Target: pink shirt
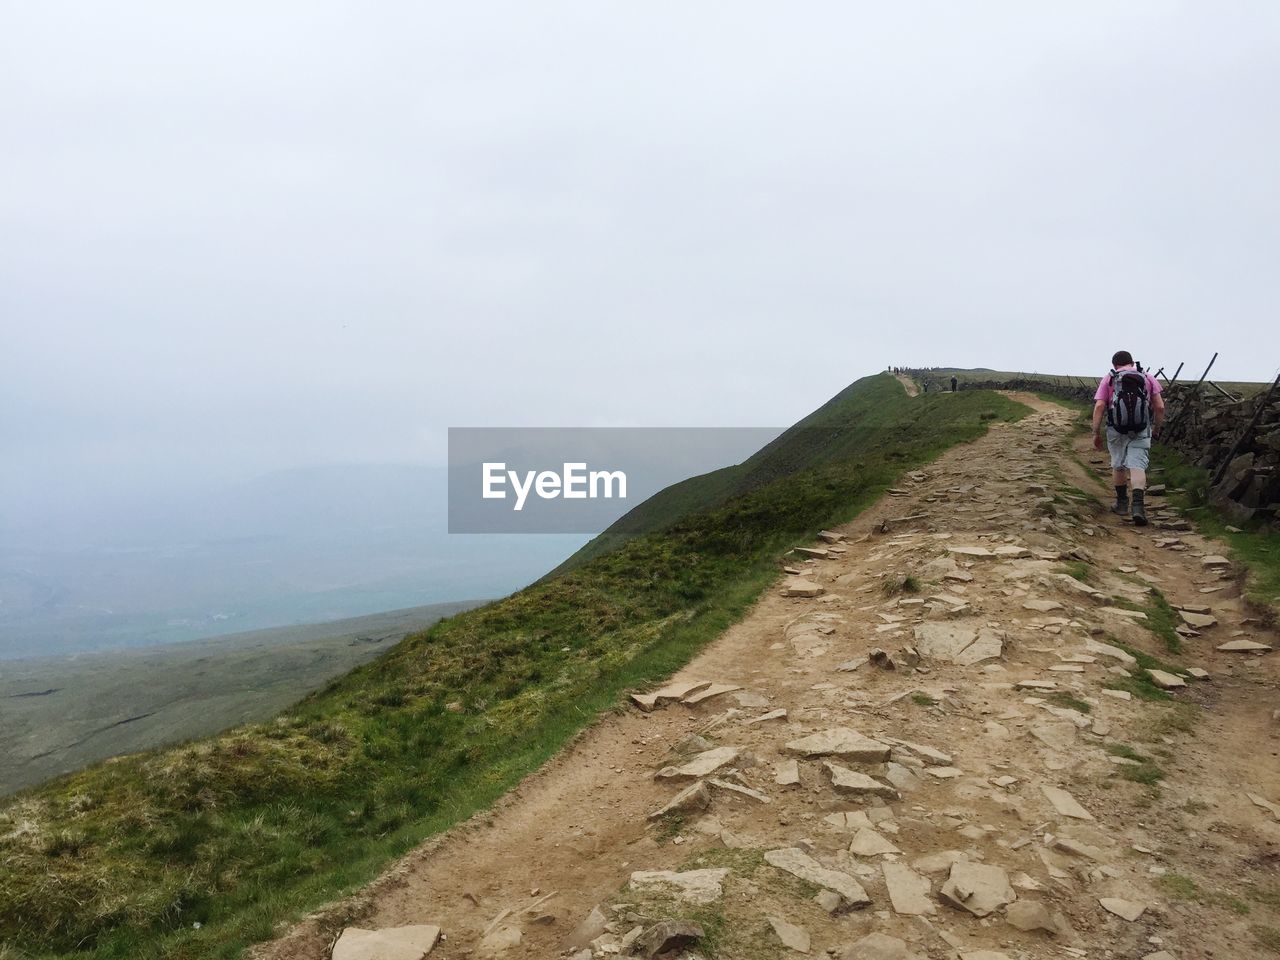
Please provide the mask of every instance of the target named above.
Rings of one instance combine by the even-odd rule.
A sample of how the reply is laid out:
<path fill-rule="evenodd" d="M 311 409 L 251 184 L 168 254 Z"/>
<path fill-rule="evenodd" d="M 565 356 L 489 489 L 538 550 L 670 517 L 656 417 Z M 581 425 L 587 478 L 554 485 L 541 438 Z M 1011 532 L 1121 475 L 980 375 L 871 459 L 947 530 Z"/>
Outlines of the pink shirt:
<path fill-rule="evenodd" d="M 1095 400 L 1100 400 L 1109 405 L 1113 396 L 1111 378 L 1108 374 L 1102 378 L 1095 394 Z M 1148 372 L 1143 372 L 1147 382 L 1148 393 L 1153 397 L 1162 393 L 1162 387 L 1155 377 Z M 1136 366 L 1131 364 L 1115 368 L 1120 372 L 1136 370 Z"/>

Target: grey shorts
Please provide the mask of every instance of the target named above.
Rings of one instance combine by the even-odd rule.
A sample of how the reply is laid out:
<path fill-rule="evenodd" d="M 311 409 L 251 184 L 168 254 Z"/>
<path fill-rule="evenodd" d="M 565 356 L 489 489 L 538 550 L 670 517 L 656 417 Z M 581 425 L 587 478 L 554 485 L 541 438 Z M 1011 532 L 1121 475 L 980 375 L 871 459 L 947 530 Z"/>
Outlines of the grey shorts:
<path fill-rule="evenodd" d="M 1107 445 L 1110 455 L 1112 468 L 1116 470 L 1123 469 L 1148 469 L 1152 437 L 1149 429 L 1135 436 L 1119 433 L 1108 426 L 1106 433 Z"/>

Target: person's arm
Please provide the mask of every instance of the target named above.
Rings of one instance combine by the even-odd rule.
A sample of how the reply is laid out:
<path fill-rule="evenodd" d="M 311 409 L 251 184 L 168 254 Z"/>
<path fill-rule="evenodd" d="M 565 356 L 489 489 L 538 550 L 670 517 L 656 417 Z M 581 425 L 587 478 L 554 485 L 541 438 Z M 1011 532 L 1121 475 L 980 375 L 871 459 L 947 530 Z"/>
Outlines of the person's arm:
<path fill-rule="evenodd" d="M 1092 425 L 1094 444 L 1095 449 L 1101 449 L 1103 445 L 1102 425 L 1107 405 L 1104 400 L 1099 399 L 1095 401 L 1092 417 Z M 1161 400 L 1161 410 L 1164 404 Z"/>
<path fill-rule="evenodd" d="M 1165 416 L 1165 402 L 1162 395 L 1158 393 L 1152 397 L 1152 414 L 1153 428 L 1152 433 L 1153 437 L 1158 436 L 1161 430 Z"/>

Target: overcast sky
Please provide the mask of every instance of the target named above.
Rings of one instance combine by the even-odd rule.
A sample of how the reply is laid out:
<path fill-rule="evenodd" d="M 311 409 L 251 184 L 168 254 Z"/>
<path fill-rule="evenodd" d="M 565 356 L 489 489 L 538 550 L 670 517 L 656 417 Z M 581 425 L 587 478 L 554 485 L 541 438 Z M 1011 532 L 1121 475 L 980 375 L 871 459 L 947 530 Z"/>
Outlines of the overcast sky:
<path fill-rule="evenodd" d="M 69 474 L 95 483 L 237 475 L 307 463 L 438 460 L 448 425 L 769 425 L 791 423 L 856 378 L 895 362 L 1101 374 L 1113 349 L 1127 347 L 1154 366 L 1185 360 L 1197 372 L 1215 349 L 1222 379 L 1271 379 L 1280 360 L 1277 288 L 1280 223 L 1280 5 L 1263 2 L 609 3 L 76 2 L 4 0 L 0 23 L 0 464 L 30 488 Z"/>

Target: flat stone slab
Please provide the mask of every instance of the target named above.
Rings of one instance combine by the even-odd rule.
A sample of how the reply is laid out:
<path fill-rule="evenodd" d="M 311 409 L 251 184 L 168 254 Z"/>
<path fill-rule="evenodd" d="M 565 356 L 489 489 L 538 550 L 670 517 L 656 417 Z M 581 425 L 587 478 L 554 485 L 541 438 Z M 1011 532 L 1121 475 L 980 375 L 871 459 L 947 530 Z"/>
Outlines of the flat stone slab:
<path fill-rule="evenodd" d="M 936 906 L 930 896 L 932 888 L 929 880 L 902 863 L 885 861 L 881 866 L 891 904 L 895 912 L 901 915 L 918 916 L 927 916 L 936 912 Z"/>
<path fill-rule="evenodd" d="M 719 683 L 711 683 L 702 689 L 691 693 L 681 698 L 682 703 L 694 705 L 716 696 L 741 690 L 741 686 Z"/>
<path fill-rule="evenodd" d="M 711 799 L 710 791 L 704 782 L 699 781 L 682 790 L 666 804 L 649 814 L 648 819 L 660 819 L 667 816 L 699 810 L 704 810 L 710 805 Z"/>
<path fill-rule="evenodd" d="M 865 827 L 872 827 L 871 822 L 865 811 L 858 810 L 856 811 L 844 811 L 826 815 L 823 819 L 824 822 L 839 829 L 855 830 Z"/>
<path fill-rule="evenodd" d="M 873 829 L 865 827 L 858 830 L 850 843 L 849 851 L 857 856 L 870 857 L 901 853 L 901 850 Z"/>
<path fill-rule="evenodd" d="M 808 580 L 796 578 L 784 583 L 782 593 L 784 597 L 807 598 L 819 597 L 825 593 L 825 588 L 820 585 Z"/>
<path fill-rule="evenodd" d="M 1059 929 L 1050 912 L 1044 904 L 1037 901 L 1020 900 L 1006 907 L 1006 921 L 1016 928 L 1025 932 L 1042 931 L 1057 935 Z"/>
<path fill-rule="evenodd" d="M 1229 559 L 1221 555 L 1206 555 L 1201 562 L 1203 567 L 1213 569 L 1220 569 L 1230 567 L 1231 563 Z"/>
<path fill-rule="evenodd" d="M 990 659 L 998 658 L 1002 653 L 1003 645 L 999 635 L 990 628 L 970 621 L 954 621 L 950 622 L 930 622 L 918 625 L 914 628 L 915 648 L 922 656 L 966 666 Z"/>
<path fill-rule="evenodd" d="M 837 792 L 857 796 L 880 796 L 890 799 L 898 799 L 898 791 L 891 786 L 866 775 L 828 761 L 823 763 L 830 775 L 833 787 Z"/>
<path fill-rule="evenodd" d="M 1041 791 L 1060 815 L 1080 820 L 1093 821 L 1094 817 L 1086 810 L 1066 791 L 1060 788 L 1042 784 Z"/>
<path fill-rule="evenodd" d="M 979 917 L 984 917 L 1017 899 L 1004 868 L 972 861 L 958 861 L 953 864 L 948 878 L 939 892 L 940 898 Z"/>
<path fill-rule="evenodd" d="M 1089 652 L 1113 658 L 1126 665 L 1136 665 L 1136 658 L 1120 648 L 1091 639 L 1087 639 L 1085 647 Z"/>
<path fill-rule="evenodd" d="M 1015 689 L 1038 690 L 1050 691 L 1058 689 L 1056 681 L 1031 679 L 1015 682 Z"/>
<path fill-rule="evenodd" d="M 1225 652 L 1266 652 L 1272 649 L 1269 645 L 1264 644 L 1243 638 L 1239 638 L 1220 645 L 1215 649 Z"/>
<path fill-rule="evenodd" d="M 1144 903 L 1117 898 L 1102 898 L 1098 901 L 1102 907 L 1109 912 L 1129 922 L 1135 922 L 1144 914 L 1148 906 Z"/>
<path fill-rule="evenodd" d="M 1212 615 L 1193 612 L 1185 610 L 1178 610 L 1179 614 L 1182 620 L 1189 626 L 1198 629 L 1206 629 L 1217 625 L 1218 621 Z"/>
<path fill-rule="evenodd" d="M 1274 803 L 1257 794 L 1249 793 L 1244 794 L 1254 805 L 1266 810 L 1272 814 L 1278 820 L 1280 820 L 1280 805 Z"/>
<path fill-rule="evenodd" d="M 785 720 L 788 715 L 788 710 L 784 708 L 780 708 L 768 712 L 760 716 L 742 721 L 743 725 L 753 725 L 774 720 Z"/>
<path fill-rule="evenodd" d="M 1064 609 L 1064 605 L 1058 601 L 1032 598 L 1023 603 L 1023 609 L 1038 612 L 1049 612 Z"/>
<path fill-rule="evenodd" d="M 1166 690 L 1182 688 L 1187 686 L 1186 682 L 1180 677 L 1165 671 L 1157 669 L 1147 669 L 1146 672 L 1152 681 L 1158 687 Z"/>
<path fill-rule="evenodd" d="M 818 559 L 828 558 L 832 554 L 828 548 L 795 547 L 792 551 L 803 556 Z"/>
<path fill-rule="evenodd" d="M 1025 547 L 1010 544 L 1006 544 L 994 548 L 991 552 L 995 557 L 1006 560 L 1027 558 L 1031 556 L 1031 551 Z"/>
<path fill-rule="evenodd" d="M 907 741 L 886 737 L 885 740 L 895 746 L 899 747 L 920 758 L 927 763 L 943 766 L 949 766 L 953 761 L 953 757 L 949 754 L 929 746 Z"/>
<path fill-rule="evenodd" d="M 764 855 L 765 861 L 776 868 L 811 883 L 838 893 L 853 907 L 868 905 L 871 901 L 861 884 L 851 875 L 825 867 L 816 860 L 798 848 L 783 848 L 767 851 Z"/>
<path fill-rule="evenodd" d="M 678 899 L 697 904 L 706 905 L 719 900 L 723 894 L 723 882 L 731 871 L 727 868 L 714 868 L 679 872 L 667 871 L 638 871 L 631 874 L 629 884 L 630 889 L 639 890 L 658 888 L 673 892 Z"/>
<path fill-rule="evenodd" d="M 411 925 L 374 931 L 352 927 L 344 929 L 333 948 L 331 960 L 421 960 L 433 951 L 441 936 L 441 927 L 434 925 Z"/>
<path fill-rule="evenodd" d="M 967 546 L 959 545 L 957 546 L 948 546 L 947 550 L 949 554 L 975 559 L 992 559 L 997 555 L 985 547 L 975 546 Z"/>
<path fill-rule="evenodd" d="M 711 778 L 707 781 L 711 787 L 754 800 L 760 803 L 767 804 L 771 803 L 771 799 L 765 794 L 752 788 L 728 781 L 716 778 Z"/>
<path fill-rule="evenodd" d="M 698 779 L 706 776 L 733 762 L 738 758 L 740 751 L 735 747 L 719 747 L 698 754 L 684 764 L 664 768 L 655 774 L 656 779 L 673 781 Z"/>
<path fill-rule="evenodd" d="M 770 916 L 765 918 L 784 947 L 797 952 L 806 954 L 810 951 L 811 941 L 808 932 L 801 927 L 791 923 L 782 918 Z"/>
<path fill-rule="evenodd" d="M 667 685 L 659 689 L 648 693 L 632 695 L 631 700 L 644 711 L 648 712 L 660 706 L 679 701 L 690 695 L 712 686 L 711 681 L 678 681 Z"/>
<path fill-rule="evenodd" d="M 787 752 L 810 758 L 833 756 L 852 761 L 874 763 L 889 760 L 890 746 L 868 737 L 848 727 L 839 727 L 821 731 L 787 743 L 784 748 Z"/>

